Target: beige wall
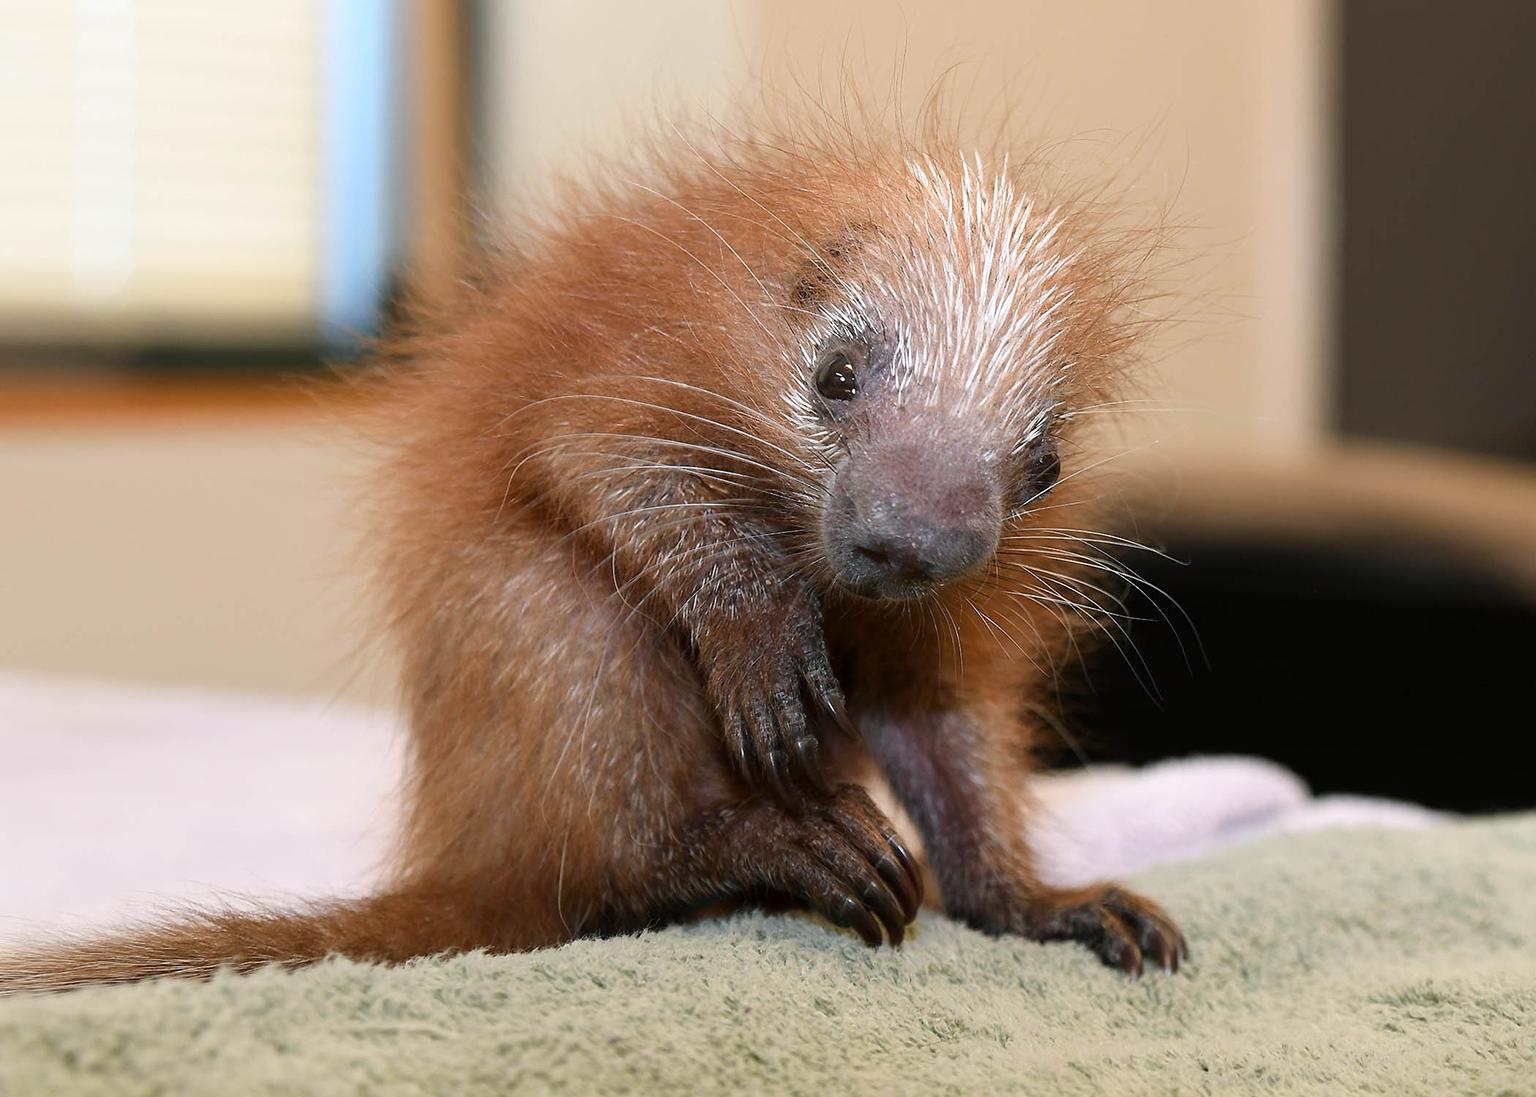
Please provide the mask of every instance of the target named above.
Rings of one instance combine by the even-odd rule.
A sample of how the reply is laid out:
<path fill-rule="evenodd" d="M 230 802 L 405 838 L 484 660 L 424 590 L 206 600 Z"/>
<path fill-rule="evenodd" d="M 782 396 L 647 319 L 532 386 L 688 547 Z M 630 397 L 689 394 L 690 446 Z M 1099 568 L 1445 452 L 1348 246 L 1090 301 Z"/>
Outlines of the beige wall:
<path fill-rule="evenodd" d="M 1160 399 L 1178 412 L 1147 414 L 1133 437 L 1214 451 L 1306 449 L 1319 437 L 1323 282 L 1318 276 L 1327 223 L 1318 185 L 1325 139 L 1319 110 L 1323 0 L 1265 3 L 1228 0 L 954 0 L 900 5 L 861 0 L 665 0 L 562 3 L 525 0 L 495 6 L 490 52 L 506 60 L 490 86 L 503 109 L 487 151 L 503 183 L 498 200 L 522 191 L 584 147 L 621 143 L 658 98 L 723 108 L 756 66 L 771 84 L 791 68 L 807 79 L 823 65 L 866 65 L 878 87 L 896 54 L 904 54 L 908 98 L 922 94 L 932 74 L 953 61 L 974 63 L 973 120 L 981 127 L 1006 98 L 1022 132 L 1082 138 L 1070 147 L 1107 165 L 1120 164 L 1132 197 L 1158 204 L 1174 198 L 1192 283 L 1174 288 L 1208 298 L 1162 345 Z M 360 605 L 346 505 L 361 460 L 330 426 L 301 416 L 287 420 L 0 431 L 0 665 L 376 699 L 387 695 L 388 674 L 357 664 Z"/>
<path fill-rule="evenodd" d="M 486 150 L 500 182 L 493 199 L 514 205 L 552 169 L 571 169 L 585 149 L 621 150 L 661 102 L 725 113 L 735 97 L 796 85 L 837 94 L 845 76 L 877 102 L 893 94 L 910 114 L 947 69 L 963 122 L 978 133 L 994 133 L 1008 114 L 1007 134 L 1024 146 L 1056 143 L 1072 174 L 1089 180 L 1114 179 L 1110 189 L 1137 207 L 1161 209 L 1185 228 L 1174 236 L 1167 287 L 1180 320 L 1157 342 L 1149 394 L 1160 407 L 1131 433 L 1134 444 L 1289 451 L 1314 444 L 1324 424 L 1324 335 L 1329 214 L 1322 185 L 1328 139 L 1325 112 L 1326 0 L 1269 3 L 1211 0 L 968 0 L 895 4 L 885 0 L 760 0 L 545 4 L 530 1 L 493 6 L 489 53 L 505 62 L 492 88 L 503 113 Z"/>
<path fill-rule="evenodd" d="M 389 696 L 389 677 L 380 659 L 363 654 L 362 599 L 354 549 L 358 526 L 350 499 L 365 464 L 358 449 L 324 416 L 301 414 L 249 421 L 159 419 L 139 425 L 0 428 L 0 666 L 170 683 L 203 683 L 247 689 L 380 700 Z"/>

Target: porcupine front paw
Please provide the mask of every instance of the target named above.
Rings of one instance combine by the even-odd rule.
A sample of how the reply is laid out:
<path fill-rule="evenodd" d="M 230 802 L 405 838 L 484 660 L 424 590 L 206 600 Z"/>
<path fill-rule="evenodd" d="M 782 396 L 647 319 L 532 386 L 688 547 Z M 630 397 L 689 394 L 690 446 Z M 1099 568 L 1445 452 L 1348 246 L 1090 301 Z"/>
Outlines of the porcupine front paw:
<path fill-rule="evenodd" d="M 1151 900 L 1115 884 L 1101 884 L 1082 889 L 1046 891 L 1030 899 L 1014 932 L 1038 941 L 1071 940 L 1083 943 L 1108 966 L 1119 968 L 1134 978 L 1142 975 L 1145 959 L 1150 959 L 1167 974 L 1176 973 L 1189 952 L 1184 938 L 1173 919 Z"/>
<path fill-rule="evenodd" d="M 736 770 L 749 786 L 770 796 L 781 805 L 799 808 L 804 786 L 827 798 L 835 792 L 823 771 L 818 728 L 833 727 L 851 738 L 859 738 L 846 712 L 843 693 L 831 669 L 821 626 L 819 606 L 808 592 L 789 592 L 783 604 L 712 638 L 706 650 L 701 644 L 701 656 L 707 663 L 706 688 L 723 732 L 727 752 Z"/>
<path fill-rule="evenodd" d="M 915 862 L 890 823 L 861 787 L 844 783 L 827 798 L 806 805 L 800 814 L 792 814 L 762 800 L 753 824 L 735 829 L 735 854 L 741 863 L 751 866 L 757 886 L 801 903 L 840 927 L 851 928 L 871 947 L 879 946 L 884 938 L 899 946 L 923 899 L 923 883 Z"/>

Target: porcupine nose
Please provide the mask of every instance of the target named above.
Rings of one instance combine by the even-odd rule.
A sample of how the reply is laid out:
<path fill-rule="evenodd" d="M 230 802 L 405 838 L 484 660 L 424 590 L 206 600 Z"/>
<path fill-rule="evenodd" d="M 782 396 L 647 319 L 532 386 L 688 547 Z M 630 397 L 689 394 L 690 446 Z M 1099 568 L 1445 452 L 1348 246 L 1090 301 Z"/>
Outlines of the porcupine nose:
<path fill-rule="evenodd" d="M 828 516 L 828 559 L 842 580 L 860 592 L 875 597 L 912 597 L 969 573 L 995 552 L 1002 508 L 994 478 L 975 458 L 958 450 L 919 443 L 889 443 L 851 455 L 837 477 Z"/>

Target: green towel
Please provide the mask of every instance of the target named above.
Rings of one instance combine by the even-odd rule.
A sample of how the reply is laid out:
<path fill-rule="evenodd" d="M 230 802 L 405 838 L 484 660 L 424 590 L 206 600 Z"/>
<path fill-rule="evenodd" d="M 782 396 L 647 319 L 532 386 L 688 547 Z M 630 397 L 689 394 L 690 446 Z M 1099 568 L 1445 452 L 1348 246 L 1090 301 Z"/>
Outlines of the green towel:
<path fill-rule="evenodd" d="M 537 1093 L 1042 1094 L 1243 1093 L 1536 1094 L 1536 814 L 1412 831 L 1338 831 L 1281 838 L 1149 874 L 1137 881 L 1181 920 L 1194 950 L 1186 973 L 1131 983 L 1075 946 L 992 939 L 925 913 L 903 949 L 874 951 L 808 917 L 757 915 L 508 957 L 476 955 L 388 969 L 334 961 L 297 973 L 267 971 L 200 984 L 169 982 L 0 1002 L 0 1094 L 448 1094 Z"/>

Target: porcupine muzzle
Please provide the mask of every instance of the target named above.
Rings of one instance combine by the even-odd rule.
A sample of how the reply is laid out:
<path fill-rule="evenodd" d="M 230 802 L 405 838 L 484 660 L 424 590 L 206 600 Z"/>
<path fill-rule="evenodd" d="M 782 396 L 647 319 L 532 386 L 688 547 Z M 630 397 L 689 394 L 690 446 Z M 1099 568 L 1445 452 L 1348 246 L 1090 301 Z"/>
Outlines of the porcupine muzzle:
<path fill-rule="evenodd" d="M 1002 519 L 1002 499 L 996 475 L 967 447 L 916 440 L 890 440 L 853 447 L 837 470 L 823 514 L 823 541 L 829 564 L 842 582 L 865 597 L 890 599 L 915 598 L 976 571 L 996 552 Z"/>

